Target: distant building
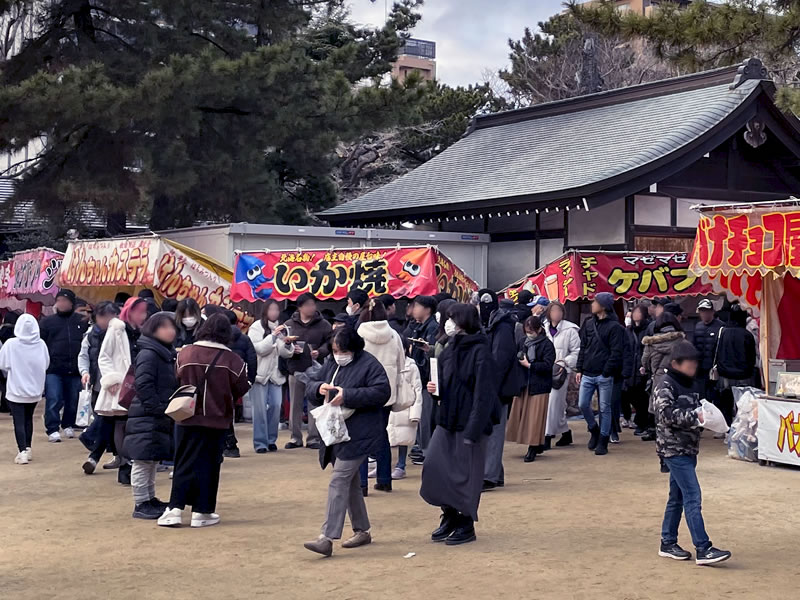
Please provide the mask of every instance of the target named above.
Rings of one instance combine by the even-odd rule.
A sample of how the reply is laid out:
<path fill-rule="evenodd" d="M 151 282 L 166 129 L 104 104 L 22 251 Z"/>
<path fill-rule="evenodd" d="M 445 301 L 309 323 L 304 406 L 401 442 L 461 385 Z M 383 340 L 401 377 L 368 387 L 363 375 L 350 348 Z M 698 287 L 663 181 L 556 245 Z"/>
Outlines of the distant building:
<path fill-rule="evenodd" d="M 392 77 L 402 82 L 411 72 L 419 72 L 425 81 L 434 81 L 436 77 L 436 42 L 412 38 L 408 38 L 399 52 L 397 61 L 393 64 Z"/>
<path fill-rule="evenodd" d="M 656 6 L 666 3 L 666 1 L 683 5 L 691 4 L 691 0 L 616 0 L 615 3 L 618 9 L 625 11 L 632 11 L 644 15 L 650 15 Z M 578 0 L 578 4 L 592 4 L 597 0 Z"/>

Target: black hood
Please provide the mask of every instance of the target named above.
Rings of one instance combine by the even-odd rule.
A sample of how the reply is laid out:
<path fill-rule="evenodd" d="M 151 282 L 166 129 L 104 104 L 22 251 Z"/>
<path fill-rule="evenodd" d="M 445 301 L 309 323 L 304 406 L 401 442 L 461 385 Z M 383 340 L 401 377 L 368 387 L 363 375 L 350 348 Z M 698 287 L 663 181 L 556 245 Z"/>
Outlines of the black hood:
<path fill-rule="evenodd" d="M 176 354 L 175 350 L 171 347 L 154 338 L 143 335 L 138 338 L 137 344 L 140 351 L 144 349 L 152 350 L 159 355 L 159 357 L 166 361 L 171 360 Z"/>
<path fill-rule="evenodd" d="M 485 288 L 478 291 L 479 309 L 482 322 L 484 326 L 488 325 L 493 312 L 497 310 L 499 305 L 496 293 L 489 289 Z M 487 296 L 490 300 L 488 301 L 484 301 Z"/>

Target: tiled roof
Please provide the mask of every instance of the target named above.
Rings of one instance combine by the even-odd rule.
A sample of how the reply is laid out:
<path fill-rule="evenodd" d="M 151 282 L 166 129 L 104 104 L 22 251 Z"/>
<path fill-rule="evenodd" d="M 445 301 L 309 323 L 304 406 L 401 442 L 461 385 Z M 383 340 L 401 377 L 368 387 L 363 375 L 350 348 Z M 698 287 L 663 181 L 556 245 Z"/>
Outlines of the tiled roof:
<path fill-rule="evenodd" d="M 498 199 L 536 201 L 536 196 L 574 196 L 576 191 L 638 169 L 681 149 L 719 125 L 759 89 L 760 80 L 750 79 L 731 89 L 734 71 L 727 70 L 724 84 L 719 77 L 699 85 L 700 77 L 694 76 L 619 90 L 477 118 L 471 132 L 439 155 L 400 178 L 363 196 L 320 213 L 320 217 L 337 222 L 392 215 L 399 211 L 427 213 L 459 208 L 455 205 Z M 679 87 L 683 80 L 687 81 L 686 90 Z"/>

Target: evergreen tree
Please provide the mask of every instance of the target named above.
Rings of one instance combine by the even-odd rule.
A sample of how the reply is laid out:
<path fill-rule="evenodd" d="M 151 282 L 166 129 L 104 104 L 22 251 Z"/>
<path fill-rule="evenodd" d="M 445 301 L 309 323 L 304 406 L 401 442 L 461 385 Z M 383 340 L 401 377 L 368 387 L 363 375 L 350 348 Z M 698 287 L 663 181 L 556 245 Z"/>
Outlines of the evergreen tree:
<path fill-rule="evenodd" d="M 17 150 L 37 138 L 46 140 L 44 152 L 18 168 L 21 179 L 16 197 L 34 200 L 39 211 L 58 218 L 77 204 L 87 201 L 117 218 L 135 213 L 148 215 L 153 229 L 189 225 L 198 221 L 253 220 L 275 222 L 303 222 L 309 214 L 334 202 L 337 192 L 331 176 L 337 144 L 377 130 L 418 119 L 417 106 L 424 92 L 413 78 L 407 85 L 379 83 L 388 71 L 406 32 L 417 22 L 419 0 L 399 0 L 383 29 L 363 29 L 348 23 L 342 0 L 231 0 L 224 2 L 185 0 L 59 0 L 40 3 L 36 35 L 25 42 L 21 51 L 0 66 L 0 150 Z"/>

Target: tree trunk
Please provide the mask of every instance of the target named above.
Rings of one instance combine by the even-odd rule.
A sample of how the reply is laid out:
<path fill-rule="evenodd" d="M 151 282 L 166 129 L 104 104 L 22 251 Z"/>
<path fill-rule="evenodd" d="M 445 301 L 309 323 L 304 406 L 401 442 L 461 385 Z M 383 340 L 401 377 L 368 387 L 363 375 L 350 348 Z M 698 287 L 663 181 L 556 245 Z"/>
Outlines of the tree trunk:
<path fill-rule="evenodd" d="M 113 237 L 115 236 L 124 235 L 127 231 L 127 214 L 123 211 L 121 212 L 109 212 L 106 217 L 106 231 L 108 235 Z"/>

